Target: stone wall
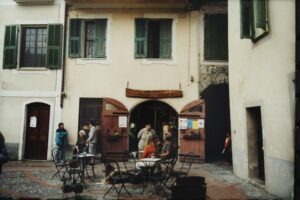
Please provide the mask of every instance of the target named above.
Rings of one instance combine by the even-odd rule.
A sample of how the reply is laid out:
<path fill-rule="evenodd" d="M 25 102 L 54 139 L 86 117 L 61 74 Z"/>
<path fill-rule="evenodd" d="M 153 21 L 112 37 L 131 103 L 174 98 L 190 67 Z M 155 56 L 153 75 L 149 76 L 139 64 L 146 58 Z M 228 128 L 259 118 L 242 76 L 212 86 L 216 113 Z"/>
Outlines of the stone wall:
<path fill-rule="evenodd" d="M 211 84 L 215 84 L 228 83 L 228 66 L 226 65 L 200 65 L 199 72 L 199 93 L 200 93 Z"/>

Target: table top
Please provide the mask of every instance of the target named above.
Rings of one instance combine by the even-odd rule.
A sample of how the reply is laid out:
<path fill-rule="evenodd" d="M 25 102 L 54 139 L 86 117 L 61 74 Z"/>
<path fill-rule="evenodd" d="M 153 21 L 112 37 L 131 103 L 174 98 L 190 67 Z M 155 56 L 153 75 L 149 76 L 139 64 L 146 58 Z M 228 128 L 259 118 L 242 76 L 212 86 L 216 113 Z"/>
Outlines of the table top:
<path fill-rule="evenodd" d="M 143 158 L 139 160 L 141 161 L 154 162 L 160 161 L 162 159 L 160 158 Z"/>
<path fill-rule="evenodd" d="M 76 156 L 80 158 L 91 157 L 95 157 L 95 155 L 90 153 L 81 153 Z"/>

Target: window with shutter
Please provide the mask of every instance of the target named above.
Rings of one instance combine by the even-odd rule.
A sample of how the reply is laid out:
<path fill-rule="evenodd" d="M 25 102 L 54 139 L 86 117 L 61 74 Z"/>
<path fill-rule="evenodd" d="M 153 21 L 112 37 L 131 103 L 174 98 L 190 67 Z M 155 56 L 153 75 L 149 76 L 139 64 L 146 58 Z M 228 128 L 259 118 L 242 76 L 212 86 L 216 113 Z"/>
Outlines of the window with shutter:
<path fill-rule="evenodd" d="M 227 14 L 206 14 L 204 20 L 205 20 L 204 35 L 204 59 L 207 60 L 228 60 L 228 37 Z"/>
<path fill-rule="evenodd" d="M 13 69 L 17 67 L 17 60 L 18 42 L 18 26 L 14 25 L 12 26 L 6 26 L 5 31 L 4 49 L 3 56 L 3 68 L 6 69 Z"/>
<path fill-rule="evenodd" d="M 107 29 L 107 19 L 97 19 L 99 20 L 95 20 L 96 30 L 96 44 L 95 57 L 100 58 L 105 58 L 106 56 L 106 37 Z"/>
<path fill-rule="evenodd" d="M 135 57 L 138 58 L 143 58 L 147 57 L 147 27 L 148 21 L 145 19 L 136 19 L 135 22 Z"/>
<path fill-rule="evenodd" d="M 267 10 L 268 12 L 267 4 L 268 0 L 240 0 L 241 16 L 241 38 L 248 38 L 252 40 L 252 42 L 256 42 L 257 41 L 261 38 L 268 34 L 268 21 Z"/>
<path fill-rule="evenodd" d="M 165 20 L 161 20 L 160 23 L 160 58 L 164 58 L 168 59 L 171 58 L 171 54 L 172 36 L 172 20 L 167 19 Z"/>
<path fill-rule="evenodd" d="M 74 58 L 81 58 L 79 57 L 88 58 L 106 58 L 106 48 L 107 26 L 107 19 L 70 19 L 70 31 L 69 57 Z M 81 48 L 81 43 L 83 45 Z"/>
<path fill-rule="evenodd" d="M 70 20 L 69 41 L 69 57 L 73 57 L 76 58 L 81 57 L 81 19 L 72 19 Z"/>
<path fill-rule="evenodd" d="M 135 19 L 135 58 L 151 58 L 170 59 L 172 55 L 172 19 Z"/>
<path fill-rule="evenodd" d="M 48 40 L 47 59 L 47 67 L 51 69 L 59 69 L 61 68 L 62 48 L 62 29 L 63 29 L 62 25 L 58 24 L 53 24 L 49 25 L 48 26 Z"/>
<path fill-rule="evenodd" d="M 51 69 L 61 69 L 62 47 L 62 30 L 63 28 L 61 24 L 51 24 L 49 25 L 23 25 L 22 24 L 20 34 L 21 32 L 20 54 L 20 61 L 19 68 L 43 68 L 47 67 Z M 12 69 L 17 68 L 18 48 L 18 39 L 19 35 L 18 26 L 14 25 L 15 26 L 6 26 L 5 34 L 3 64 L 3 69 Z"/>

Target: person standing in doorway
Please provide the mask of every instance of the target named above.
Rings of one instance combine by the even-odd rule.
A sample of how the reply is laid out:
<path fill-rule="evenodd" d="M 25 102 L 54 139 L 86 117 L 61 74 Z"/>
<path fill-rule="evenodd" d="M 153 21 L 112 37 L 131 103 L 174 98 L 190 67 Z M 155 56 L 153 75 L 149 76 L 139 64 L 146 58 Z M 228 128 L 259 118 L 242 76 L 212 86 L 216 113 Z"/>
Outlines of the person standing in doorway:
<path fill-rule="evenodd" d="M 56 131 L 56 135 L 55 139 L 58 150 L 56 156 L 56 162 L 64 162 L 65 154 L 65 147 L 67 144 L 67 137 L 68 133 L 64 127 L 64 123 L 60 122 L 58 125 L 58 129 Z"/>
<path fill-rule="evenodd" d="M 90 129 L 88 134 L 88 138 L 86 142 L 87 146 L 88 144 L 89 153 L 96 155 L 97 135 L 97 130 L 95 126 L 96 125 L 94 121 L 90 121 L 89 126 Z"/>
<path fill-rule="evenodd" d="M 152 137 L 152 139 L 156 139 L 157 135 L 156 137 L 156 132 L 152 129 L 150 124 L 146 124 L 146 126 L 138 132 L 137 139 L 138 137 L 139 141 L 138 145 L 139 151 L 143 151 L 147 143 L 147 141 L 148 137 Z"/>

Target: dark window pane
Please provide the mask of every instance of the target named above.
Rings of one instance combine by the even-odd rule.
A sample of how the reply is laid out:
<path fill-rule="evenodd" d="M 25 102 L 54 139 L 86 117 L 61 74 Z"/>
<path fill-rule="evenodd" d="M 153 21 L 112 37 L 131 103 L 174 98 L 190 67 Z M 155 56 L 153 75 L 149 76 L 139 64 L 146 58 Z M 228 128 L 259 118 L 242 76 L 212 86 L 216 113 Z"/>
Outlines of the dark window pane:
<path fill-rule="evenodd" d="M 46 28 L 36 27 L 24 27 L 22 33 L 22 39 L 23 37 L 22 44 L 21 67 L 45 67 L 46 53 L 47 43 L 46 45 L 47 35 L 47 30 Z"/>
<path fill-rule="evenodd" d="M 205 60 L 227 60 L 228 58 L 228 44 L 227 29 L 227 15 L 223 14 L 209 14 L 205 15 L 205 20 L 204 41 L 204 56 Z"/>
<path fill-rule="evenodd" d="M 160 45 L 159 47 L 160 35 L 160 21 L 158 20 L 150 20 L 148 23 L 148 58 L 159 58 L 159 53 Z"/>

